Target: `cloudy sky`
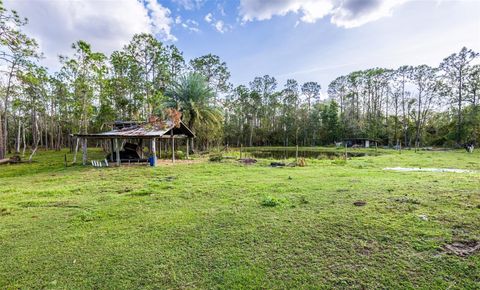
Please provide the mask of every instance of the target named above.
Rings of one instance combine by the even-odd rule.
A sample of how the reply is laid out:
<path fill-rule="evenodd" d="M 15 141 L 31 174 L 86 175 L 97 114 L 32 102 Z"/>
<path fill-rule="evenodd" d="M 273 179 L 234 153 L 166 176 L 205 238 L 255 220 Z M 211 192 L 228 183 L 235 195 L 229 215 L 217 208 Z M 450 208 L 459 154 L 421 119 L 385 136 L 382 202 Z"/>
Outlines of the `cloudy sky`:
<path fill-rule="evenodd" d="M 232 73 L 232 82 L 237 85 L 247 83 L 255 77 L 267 74 L 275 76 L 282 84 L 289 78 L 294 78 L 301 82 L 317 80 L 325 89 L 331 80 L 340 75 L 356 70 L 372 67 L 384 67 L 395 68 L 404 64 L 422 64 L 437 65 L 443 58 L 465 46 L 480 51 L 480 0 L 150 0 L 5 0 L 5 6 L 30 19 L 26 31 L 38 40 L 45 55 L 44 64 L 54 70 L 58 67 L 57 55 L 71 53 L 70 44 L 80 39 L 90 42 L 95 50 L 109 53 L 120 48 L 130 40 L 133 34 L 148 31 L 164 42 L 173 43 L 183 51 L 187 60 L 208 53 L 218 54 L 226 62 Z"/>

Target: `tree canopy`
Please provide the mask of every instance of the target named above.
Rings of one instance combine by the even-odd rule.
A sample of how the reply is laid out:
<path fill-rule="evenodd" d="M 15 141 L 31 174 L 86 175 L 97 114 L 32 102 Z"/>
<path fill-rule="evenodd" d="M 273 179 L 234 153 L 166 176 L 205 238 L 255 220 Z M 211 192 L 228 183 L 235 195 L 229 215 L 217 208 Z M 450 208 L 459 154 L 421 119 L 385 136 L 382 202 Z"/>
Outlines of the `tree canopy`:
<path fill-rule="evenodd" d="M 372 68 L 337 77 L 329 84 L 320 84 L 314 80 L 300 83 L 293 78 L 280 85 L 273 75 L 256 76 L 247 84 L 231 85 L 231 74 L 226 63 L 217 55 L 209 54 L 186 61 L 180 49 L 173 45 L 166 45 L 150 34 L 137 34 L 122 48 L 108 55 L 98 52 L 87 42 L 80 40 L 72 44 L 71 54 L 60 56 L 61 69 L 52 73 L 38 63 L 42 56 L 36 41 L 22 30 L 28 22 L 13 11 L 6 10 L 0 3 L 0 61 L 2 65 L 0 89 L 0 159 L 8 152 L 18 152 L 36 148 L 59 149 L 70 144 L 69 134 L 100 131 L 104 123 L 116 120 L 146 120 L 150 115 L 165 116 L 165 109 L 174 108 L 182 112 L 183 121 L 191 127 L 198 137 L 196 147 L 208 148 L 212 144 L 253 145 L 328 145 L 345 138 L 360 137 L 378 139 L 385 145 L 420 146 L 458 146 L 466 142 L 480 142 L 480 111 L 479 107 L 480 77 L 479 53 L 465 47 L 447 57 L 436 67 L 404 65 L 398 68 Z"/>

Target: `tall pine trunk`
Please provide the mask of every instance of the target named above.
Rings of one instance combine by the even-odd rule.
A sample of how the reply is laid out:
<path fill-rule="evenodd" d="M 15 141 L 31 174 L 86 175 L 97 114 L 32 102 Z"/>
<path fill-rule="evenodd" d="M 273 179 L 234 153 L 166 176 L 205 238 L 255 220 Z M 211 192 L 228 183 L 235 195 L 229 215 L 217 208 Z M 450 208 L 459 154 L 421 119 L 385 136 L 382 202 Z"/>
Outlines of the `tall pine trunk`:
<path fill-rule="evenodd" d="M 5 157 L 5 153 L 4 140 L 3 128 L 2 117 L 0 114 L 0 159 L 4 159 Z"/>

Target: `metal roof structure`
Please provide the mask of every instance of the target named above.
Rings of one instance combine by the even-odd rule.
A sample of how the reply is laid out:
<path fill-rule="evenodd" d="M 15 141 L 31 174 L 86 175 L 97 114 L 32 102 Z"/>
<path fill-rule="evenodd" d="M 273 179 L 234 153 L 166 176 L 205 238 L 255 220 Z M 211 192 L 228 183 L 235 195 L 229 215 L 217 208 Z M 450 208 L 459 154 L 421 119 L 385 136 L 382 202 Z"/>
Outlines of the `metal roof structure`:
<path fill-rule="evenodd" d="M 177 126 L 171 121 L 158 121 L 160 122 L 148 123 L 142 123 L 130 122 L 131 126 L 127 126 L 122 128 L 114 129 L 106 132 L 86 134 L 75 134 L 74 137 L 93 139 L 132 138 L 137 139 L 169 138 L 173 137 L 178 138 L 194 138 L 195 136 L 193 132 L 182 122 Z"/>

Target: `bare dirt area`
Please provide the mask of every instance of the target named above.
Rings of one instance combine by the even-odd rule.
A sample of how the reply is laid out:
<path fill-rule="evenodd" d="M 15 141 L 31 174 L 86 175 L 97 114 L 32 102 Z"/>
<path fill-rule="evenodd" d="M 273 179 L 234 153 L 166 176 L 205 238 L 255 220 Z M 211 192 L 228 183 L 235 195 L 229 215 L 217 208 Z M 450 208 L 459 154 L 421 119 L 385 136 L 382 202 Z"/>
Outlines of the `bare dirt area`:
<path fill-rule="evenodd" d="M 446 252 L 457 255 L 458 256 L 465 257 L 473 254 L 480 251 L 480 242 L 476 241 L 464 241 L 462 242 L 454 242 L 450 244 L 445 245 L 444 248 Z"/>

